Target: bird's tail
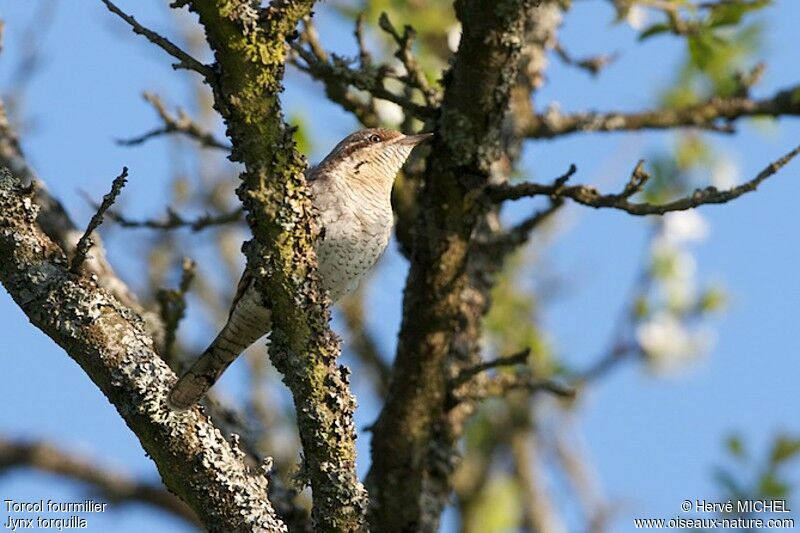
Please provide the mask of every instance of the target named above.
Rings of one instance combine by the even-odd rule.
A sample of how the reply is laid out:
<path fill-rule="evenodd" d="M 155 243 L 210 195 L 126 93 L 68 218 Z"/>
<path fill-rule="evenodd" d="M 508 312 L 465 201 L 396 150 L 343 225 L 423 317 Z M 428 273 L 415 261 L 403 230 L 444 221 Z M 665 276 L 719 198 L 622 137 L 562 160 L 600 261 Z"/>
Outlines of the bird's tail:
<path fill-rule="evenodd" d="M 245 295 L 233 308 L 228 321 L 216 338 L 200 357 L 177 382 L 168 395 L 167 403 L 170 408 L 177 411 L 183 411 L 195 405 L 217 381 L 230 364 L 246 349 L 269 330 L 269 311 L 258 303 L 258 298 L 253 295 Z"/>

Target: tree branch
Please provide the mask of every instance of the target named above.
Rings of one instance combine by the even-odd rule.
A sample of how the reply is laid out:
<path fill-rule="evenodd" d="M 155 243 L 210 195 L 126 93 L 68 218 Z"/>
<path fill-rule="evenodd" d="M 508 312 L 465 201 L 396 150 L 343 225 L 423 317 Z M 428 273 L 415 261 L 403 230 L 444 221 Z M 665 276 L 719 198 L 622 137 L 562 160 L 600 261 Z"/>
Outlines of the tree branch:
<path fill-rule="evenodd" d="M 453 394 L 456 401 L 481 400 L 489 398 L 502 396 L 514 390 L 525 390 L 531 392 L 545 391 L 564 398 L 573 398 L 576 393 L 575 389 L 569 386 L 550 379 L 537 378 L 527 373 L 514 374 L 508 373 L 502 373 L 488 378 L 466 383 L 456 388 Z"/>
<path fill-rule="evenodd" d="M 175 345 L 178 326 L 185 316 L 186 306 L 186 296 L 196 273 L 196 263 L 188 257 L 184 257 L 182 264 L 181 278 L 177 289 L 160 289 L 157 293 L 156 298 L 159 302 L 160 314 L 162 320 L 165 325 L 165 335 L 164 346 L 161 352 L 162 357 L 174 371 L 178 372 Z"/>
<path fill-rule="evenodd" d="M 296 49 L 301 44 L 295 44 L 293 49 L 294 53 L 289 57 L 289 62 L 299 70 L 308 74 L 313 78 L 323 83 L 326 96 L 333 102 L 339 104 L 342 108 L 351 113 L 366 127 L 376 127 L 381 124 L 374 107 L 374 103 L 371 99 L 365 100 L 349 90 L 349 84 L 344 80 L 331 74 L 331 70 L 323 67 L 330 61 L 328 55 L 321 46 L 315 29 L 310 20 L 304 20 L 303 25 L 303 30 L 300 35 L 300 42 L 308 44 L 309 48 L 308 55 L 304 60 L 306 64 L 299 63 L 298 58 L 303 53 Z M 357 21 L 356 28 L 356 37 L 359 47 L 360 66 L 363 71 L 371 67 L 371 58 L 363 44 L 362 23 Z M 312 56 L 315 59 L 310 63 Z"/>
<path fill-rule="evenodd" d="M 537 210 L 531 215 L 507 230 L 495 236 L 487 242 L 480 242 L 476 244 L 477 248 L 483 253 L 490 253 L 499 258 L 504 258 L 529 241 L 532 232 L 542 224 L 551 218 L 564 204 L 564 200 L 560 198 L 552 199 L 547 207 Z"/>
<path fill-rule="evenodd" d="M 422 189 L 418 195 L 419 211 L 414 223 L 414 238 L 404 300 L 403 319 L 389 392 L 383 409 L 373 428 L 372 467 L 367 478 L 371 498 L 370 527 L 377 531 L 436 531 L 440 514 L 449 496 L 459 430 L 449 423 L 448 366 L 474 363 L 479 352 L 480 318 L 486 303 L 484 295 L 472 287 L 467 262 L 473 233 L 491 206 L 477 200 L 476 189 L 482 189 L 491 178 L 493 165 L 504 156 L 503 139 L 505 120 L 524 45 L 526 24 L 540 2 L 533 0 L 502 0 L 494 3 L 481 0 L 457 0 L 454 8 L 463 28 L 459 49 L 450 71 L 444 75 L 444 94 Z"/>
<path fill-rule="evenodd" d="M 554 50 L 560 59 L 567 65 L 575 67 L 584 70 L 593 76 L 597 76 L 600 72 L 616 60 L 618 56 L 617 54 L 602 54 L 594 56 L 577 59 L 567 52 L 560 42 L 555 43 Z"/>
<path fill-rule="evenodd" d="M 441 99 L 441 94 L 429 85 L 425 74 L 415 57 L 412 50 L 416 33 L 412 26 L 405 25 L 401 35 L 391 22 L 387 14 L 384 11 L 379 18 L 379 24 L 380 28 L 390 35 L 398 46 L 398 49 L 395 55 L 402 63 L 406 71 L 406 75 L 403 79 L 408 85 L 417 89 L 422 93 L 428 106 L 433 107 L 437 107 Z"/>
<path fill-rule="evenodd" d="M 89 250 L 94 244 L 94 242 L 91 237 L 92 233 L 99 227 L 103 220 L 105 212 L 111 207 L 127 182 L 128 172 L 127 167 L 123 167 L 121 174 L 114 179 L 112 184 L 111 191 L 103 197 L 101 204 L 97 208 L 96 212 L 92 217 L 85 231 L 78 241 L 70 265 L 70 271 L 73 273 L 78 273 L 84 261 Z"/>
<path fill-rule="evenodd" d="M 733 132 L 730 122 L 745 117 L 770 116 L 800 116 L 800 100 L 796 96 L 800 90 L 800 86 L 795 86 L 780 91 L 771 97 L 762 99 L 752 99 L 747 97 L 715 98 L 708 101 L 683 108 L 656 110 L 633 113 L 601 113 L 591 112 L 562 115 L 555 107 L 543 114 L 533 114 L 528 118 L 525 133 L 530 139 L 551 138 L 578 132 L 584 133 L 589 132 L 634 131 L 649 129 L 668 129 L 680 127 L 695 127 L 728 133 Z"/>
<path fill-rule="evenodd" d="M 158 96 L 152 93 L 145 92 L 144 99 L 152 105 L 161 119 L 164 125 L 136 137 L 116 140 L 119 145 L 129 146 L 141 144 L 154 137 L 170 134 L 182 134 L 199 142 L 202 146 L 230 151 L 230 145 L 219 140 L 210 132 L 206 131 L 179 107 L 177 111 L 177 117 L 170 114 Z"/>
<path fill-rule="evenodd" d="M 129 25 L 136 34 L 142 35 L 174 58 L 178 60 L 178 63 L 174 64 L 172 68 L 192 70 L 196 72 L 209 81 L 213 78 L 213 71 L 207 66 L 203 64 L 181 49 L 166 38 L 140 24 L 131 16 L 125 13 L 109 0 L 101 0 L 111 12 L 117 15 Z"/>
<path fill-rule="evenodd" d="M 622 192 L 617 194 L 600 194 L 595 188 L 585 185 L 565 186 L 566 179 L 560 177 L 552 186 L 533 183 L 524 183 L 516 185 L 504 184 L 487 188 L 487 195 L 495 201 L 511 200 L 530 196 L 547 195 L 553 198 L 569 198 L 580 204 L 596 208 L 611 208 L 621 210 L 633 215 L 660 215 L 668 212 L 685 210 L 706 204 L 719 204 L 728 202 L 755 190 L 764 181 L 775 174 L 800 153 L 800 145 L 782 157 L 771 163 L 752 179 L 730 189 L 721 191 L 712 186 L 696 190 L 690 195 L 662 204 L 637 203 L 628 200 L 631 196 L 641 191 L 648 177 L 643 168 L 643 161 L 639 162 Z"/>
<path fill-rule="evenodd" d="M 70 479 L 82 481 L 90 486 L 106 499 L 116 504 L 137 503 L 144 503 L 167 512 L 195 525 L 199 525 L 197 516 L 185 503 L 158 484 L 137 481 L 121 473 L 97 466 L 97 461 L 62 451 L 57 447 L 45 442 L 14 440 L 0 437 L 0 473 L 16 468 L 31 468 Z"/>
<path fill-rule="evenodd" d="M 325 84 L 327 93 L 336 95 L 335 101 L 361 119 L 359 110 L 352 97 L 343 92 L 349 86 L 365 91 L 374 97 L 395 103 L 412 115 L 421 120 L 432 118 L 436 115 L 436 109 L 430 106 L 417 104 L 407 97 L 398 95 L 386 89 L 384 83 L 387 78 L 393 78 L 408 84 L 410 80 L 402 78 L 385 65 L 376 68 L 370 63 L 362 64 L 360 69 L 352 68 L 351 61 L 332 54 L 327 54 L 318 42 L 312 26 L 308 26 L 301 36 L 301 40 L 309 44 L 308 49 L 300 43 L 292 43 L 292 50 L 302 59 L 305 64 L 293 60 L 296 67 Z"/>
<path fill-rule="evenodd" d="M 106 216 L 124 228 L 146 228 L 166 231 L 187 228 L 194 232 L 200 231 L 210 227 L 241 222 L 244 220 L 242 208 L 238 208 L 226 213 L 214 214 L 205 214 L 195 218 L 186 218 L 169 206 L 166 210 L 166 219 L 147 219 L 137 220 L 129 218 L 115 211 L 108 211 Z"/>
<path fill-rule="evenodd" d="M 357 477 L 355 466 L 355 431 L 352 417 L 356 402 L 349 389 L 347 369 L 337 366 L 340 344 L 330 329 L 328 303 L 320 292 L 314 244 L 320 232 L 304 177 L 306 161 L 296 148 L 291 129 L 284 122 L 279 97 L 287 52 L 286 41 L 295 31 L 298 21 L 310 14 L 314 0 L 275 0 L 260 13 L 249 0 L 192 0 L 187 3 L 199 18 L 216 59 L 214 89 L 215 107 L 223 116 L 232 145 L 231 159 L 246 166 L 238 192 L 255 239 L 245 245 L 249 271 L 253 274 L 255 285 L 272 317 L 270 357 L 292 393 L 307 473 L 313 493 L 312 516 L 318 531 L 359 531 L 365 529 L 366 494 Z"/>
<path fill-rule="evenodd" d="M 242 452 L 225 441 L 218 431 L 197 408 L 180 415 L 170 412 L 165 404 L 166 396 L 176 377 L 155 351 L 140 318 L 101 288 L 91 276 L 76 276 L 69 271 L 67 259 L 59 247 L 44 235 L 35 224 L 38 207 L 20 186 L 20 182 L 5 170 L 0 177 L 0 281 L 33 324 L 59 344 L 84 370 L 109 400 L 139 439 L 145 451 L 154 461 L 167 487 L 186 501 L 209 529 L 230 531 L 262 528 L 267 531 L 285 531 L 285 527 L 276 516 L 267 497 L 267 481 L 264 476 L 249 471 L 242 462 Z"/>
<path fill-rule="evenodd" d="M 457 386 L 470 380 L 478 374 L 503 366 L 513 366 L 527 363 L 530 353 L 530 348 L 526 348 L 512 355 L 499 357 L 493 360 L 485 361 L 471 367 L 466 368 L 460 372 L 458 376 L 452 381 L 451 386 Z"/>

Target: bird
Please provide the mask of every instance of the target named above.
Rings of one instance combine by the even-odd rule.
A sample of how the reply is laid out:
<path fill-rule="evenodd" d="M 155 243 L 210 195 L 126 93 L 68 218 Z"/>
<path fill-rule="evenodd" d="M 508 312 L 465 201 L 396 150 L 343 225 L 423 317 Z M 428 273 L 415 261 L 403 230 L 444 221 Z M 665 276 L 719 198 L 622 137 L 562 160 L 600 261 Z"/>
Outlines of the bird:
<path fill-rule="evenodd" d="M 362 278 L 374 265 L 387 247 L 391 235 L 394 219 L 390 200 L 394 179 L 415 146 L 433 137 L 431 133 L 407 135 L 391 129 L 371 128 L 352 133 L 339 142 L 321 162 L 307 172 L 306 177 L 314 206 L 319 214 L 322 232 L 315 244 L 321 286 L 333 302 L 355 289 Z M 167 405 L 174 411 L 184 411 L 197 404 L 233 361 L 247 348 L 270 331 L 270 310 L 264 306 L 250 271 L 245 268 L 232 303 L 227 321 L 211 344 L 179 379 L 167 396 Z"/>

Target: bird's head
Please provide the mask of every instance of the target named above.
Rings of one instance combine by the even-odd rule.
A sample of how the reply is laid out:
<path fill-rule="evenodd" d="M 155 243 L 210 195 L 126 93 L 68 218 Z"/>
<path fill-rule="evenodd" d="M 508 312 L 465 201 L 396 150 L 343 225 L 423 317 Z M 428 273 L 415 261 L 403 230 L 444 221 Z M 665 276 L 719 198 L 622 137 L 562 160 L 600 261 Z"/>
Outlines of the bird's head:
<path fill-rule="evenodd" d="M 414 147 L 431 137 L 431 133 L 408 135 L 392 130 L 380 128 L 373 128 L 355 132 L 344 138 L 316 168 L 316 173 L 334 173 L 348 181 L 350 185 L 390 190 L 396 176 Z"/>

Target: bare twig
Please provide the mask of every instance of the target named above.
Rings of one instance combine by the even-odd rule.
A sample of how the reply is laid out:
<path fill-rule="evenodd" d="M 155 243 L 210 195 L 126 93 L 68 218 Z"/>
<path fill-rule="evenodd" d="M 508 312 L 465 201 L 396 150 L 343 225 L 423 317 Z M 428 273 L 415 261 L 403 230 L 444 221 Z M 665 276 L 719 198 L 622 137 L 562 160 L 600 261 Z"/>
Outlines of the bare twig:
<path fill-rule="evenodd" d="M 593 76 L 597 76 L 603 69 L 618 59 L 618 53 L 604 54 L 578 59 L 571 56 L 560 43 L 556 43 L 554 50 L 558 56 L 565 64 L 579 68 L 588 72 Z"/>
<path fill-rule="evenodd" d="M 190 117 L 181 108 L 177 108 L 177 116 L 171 114 L 157 95 L 145 92 L 143 96 L 145 100 L 151 104 L 163 122 L 163 126 L 152 130 L 139 136 L 127 139 L 118 139 L 117 144 L 128 146 L 141 144 L 150 139 L 159 136 L 169 134 L 182 134 L 199 142 L 202 146 L 230 151 L 231 145 L 217 139 L 212 133 L 207 131 Z"/>
<path fill-rule="evenodd" d="M 142 35 L 151 42 L 159 47 L 173 57 L 179 61 L 175 65 L 174 63 L 173 68 L 178 69 L 186 69 L 195 71 L 205 78 L 210 80 L 213 76 L 213 72 L 211 68 L 192 57 L 166 38 L 140 24 L 131 16 L 125 13 L 109 0 L 101 0 L 111 12 L 115 14 L 125 21 L 132 29 L 134 33 Z"/>
<path fill-rule="evenodd" d="M 42 58 L 42 45 L 53 27 L 59 4 L 52 2 L 40 2 L 33 16 L 23 29 L 19 39 L 19 43 L 24 43 L 19 48 L 19 58 L 14 65 L 6 82 L 8 90 L 4 96 L 9 109 L 16 117 L 21 117 L 24 99 L 27 95 L 30 84 L 40 72 L 45 62 Z"/>
<path fill-rule="evenodd" d="M 115 211 L 107 211 L 106 216 L 124 228 L 145 228 L 166 231 L 188 228 L 195 232 L 211 227 L 216 226 L 241 222 L 243 218 L 243 208 L 237 208 L 229 212 L 216 214 L 205 214 L 195 218 L 186 218 L 169 206 L 166 210 L 166 218 L 160 220 L 152 219 L 145 219 L 139 220 L 131 219 Z M 98 205 L 88 200 L 96 207 Z"/>
<path fill-rule="evenodd" d="M 165 336 L 161 356 L 170 366 L 173 370 L 177 370 L 175 363 L 175 346 L 176 334 L 180 321 L 184 318 L 186 309 L 186 295 L 196 272 L 196 263 L 188 258 L 184 258 L 182 264 L 182 270 L 180 282 L 176 289 L 163 289 L 158 292 L 157 299 L 159 303 L 160 313 L 165 329 Z"/>
<path fill-rule="evenodd" d="M 97 229 L 102 222 L 105 212 L 111 207 L 125 185 L 128 177 L 128 167 L 123 167 L 121 174 L 114 179 L 112 183 L 111 191 L 103 197 L 103 200 L 92 217 L 85 231 L 77 243 L 74 254 L 71 261 L 70 270 L 77 274 L 86 258 L 87 253 L 94 243 L 90 235 Z"/>
<path fill-rule="evenodd" d="M 640 300 L 647 294 L 655 280 L 650 265 L 651 255 L 650 246 L 654 234 L 652 233 L 646 244 L 644 255 L 640 263 L 639 271 L 635 278 L 626 298 L 625 304 L 620 310 L 616 318 L 609 345 L 587 368 L 576 373 L 573 378 L 582 387 L 596 381 L 605 376 L 622 362 L 633 358 L 642 353 L 633 331 L 640 317 Z"/>
<path fill-rule="evenodd" d="M 324 83 L 328 95 L 335 94 L 334 100 L 348 110 L 354 112 L 360 120 L 365 111 L 363 101 L 357 100 L 345 90 L 350 86 L 365 91 L 374 97 L 395 103 L 414 116 L 423 120 L 435 116 L 435 109 L 429 106 L 417 104 L 410 99 L 396 94 L 385 88 L 384 83 L 387 77 L 407 82 L 390 68 L 384 65 L 376 68 L 370 64 L 359 69 L 351 68 L 352 61 L 324 51 L 321 46 L 310 22 L 306 22 L 300 41 L 291 44 L 292 49 L 302 62 L 293 57 L 291 61 L 297 68 Z M 302 45 L 306 43 L 308 47 Z"/>
<path fill-rule="evenodd" d="M 482 373 L 495 368 L 503 366 L 509 366 L 522 365 L 526 363 L 530 354 L 530 348 L 526 348 L 511 355 L 499 357 L 462 370 L 452 382 L 452 386 L 457 386 L 468 381 L 478 374 Z"/>
<path fill-rule="evenodd" d="M 380 28 L 390 35 L 398 45 L 398 49 L 395 55 L 402 63 L 406 71 L 406 75 L 402 78 L 407 84 L 420 90 L 428 106 L 437 106 L 441 99 L 441 95 L 429 85 L 425 74 L 418 62 L 412 51 L 413 46 L 416 33 L 412 26 L 405 25 L 401 35 L 391 22 L 387 14 L 383 11 L 379 18 L 379 24 Z"/>
<path fill-rule="evenodd" d="M 57 447 L 45 442 L 14 440 L 0 437 L 0 473 L 16 468 L 30 468 L 84 482 L 96 490 L 106 499 L 116 504 L 135 503 L 144 503 L 156 507 L 193 524 L 199 523 L 195 514 L 186 504 L 165 489 L 160 483 L 156 484 L 137 481 L 119 472 L 97 466 L 96 458 L 85 458 L 64 451 Z"/>
<path fill-rule="evenodd" d="M 772 97 L 761 99 L 753 99 L 741 96 L 722 98 L 716 97 L 704 102 L 676 109 L 662 109 L 631 113 L 614 112 L 604 113 L 591 112 L 568 114 L 563 114 L 554 107 L 542 114 L 533 114 L 522 121 L 527 123 L 526 136 L 530 138 L 552 138 L 578 132 L 635 131 L 649 129 L 669 129 L 683 127 L 694 127 L 724 133 L 734 132 L 731 122 L 744 117 L 769 116 L 800 116 L 800 101 L 793 97 L 800 88 L 795 86 L 777 92 Z M 746 80 L 742 83 L 748 83 L 756 80 Z"/>
<path fill-rule="evenodd" d="M 502 373 L 485 380 L 480 380 L 463 385 L 454 391 L 454 395 L 459 401 L 476 400 L 502 396 L 513 390 L 525 390 L 533 393 L 538 392 L 548 392 L 560 397 L 573 398 L 576 394 L 576 390 L 572 387 L 551 379 L 537 378 L 527 373 L 515 374 Z"/>
<path fill-rule="evenodd" d="M 300 43 L 294 45 L 293 53 L 288 61 L 297 68 L 323 83 L 327 97 L 355 116 L 365 127 L 377 127 L 380 123 L 370 94 L 367 99 L 360 97 L 349 90 L 349 83 L 335 76 L 332 69 L 323 68 L 319 65 L 328 65 L 329 58 L 318 39 L 315 29 L 310 20 L 304 20 L 303 25 L 303 30 L 300 35 Z M 359 40 L 361 70 L 372 69 L 371 61 L 363 43 Z M 308 44 L 309 50 L 304 64 L 298 61 L 298 57 L 302 57 L 297 48 L 302 47 L 302 43 Z M 361 31 L 357 23 L 356 29 L 357 39 L 363 39 L 363 35 L 358 35 Z"/>
<path fill-rule="evenodd" d="M 395 103 L 416 117 L 421 119 L 432 118 L 435 113 L 431 108 L 416 103 L 402 96 L 395 94 L 384 87 L 384 80 L 389 76 L 386 69 L 379 69 L 357 70 L 351 68 L 346 60 L 337 56 L 331 56 L 331 62 L 321 62 L 312 54 L 301 46 L 293 45 L 294 51 L 305 61 L 306 65 L 299 64 L 295 62 L 295 66 L 320 80 L 333 79 L 369 93 L 375 97 Z"/>
<path fill-rule="evenodd" d="M 721 191 L 714 187 L 695 190 L 692 194 L 663 204 L 638 203 L 629 201 L 630 196 L 640 191 L 646 181 L 647 176 L 639 162 L 622 192 L 618 194 L 600 194 L 595 188 L 585 185 L 565 186 L 564 182 L 545 185 L 534 183 L 524 183 L 516 185 L 505 184 L 488 188 L 486 193 L 495 201 L 500 201 L 540 195 L 546 195 L 556 198 L 569 198 L 581 204 L 596 208 L 609 208 L 618 209 L 637 216 L 650 215 L 659 215 L 673 211 L 687 210 L 705 204 L 719 204 L 728 202 L 742 195 L 756 190 L 758 186 L 792 160 L 800 151 L 799 146 L 782 157 L 771 163 L 752 179 L 730 189 Z"/>
<path fill-rule="evenodd" d="M 569 168 L 565 173 L 554 179 L 551 185 L 545 185 L 529 182 L 517 184 L 503 183 L 487 187 L 486 192 L 489 199 L 495 202 L 500 202 L 508 200 L 516 200 L 521 198 L 539 195 L 549 195 L 555 199 L 558 195 L 553 193 L 560 190 L 564 185 L 577 171 L 577 167 L 572 163 Z"/>
<path fill-rule="evenodd" d="M 367 45 L 364 33 L 364 23 L 365 17 L 363 12 L 357 15 L 354 33 L 359 52 L 359 64 L 362 69 L 368 67 L 372 64 L 372 58 Z"/>

